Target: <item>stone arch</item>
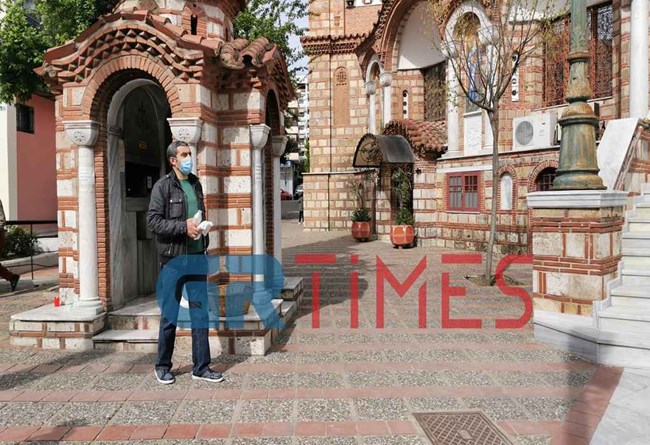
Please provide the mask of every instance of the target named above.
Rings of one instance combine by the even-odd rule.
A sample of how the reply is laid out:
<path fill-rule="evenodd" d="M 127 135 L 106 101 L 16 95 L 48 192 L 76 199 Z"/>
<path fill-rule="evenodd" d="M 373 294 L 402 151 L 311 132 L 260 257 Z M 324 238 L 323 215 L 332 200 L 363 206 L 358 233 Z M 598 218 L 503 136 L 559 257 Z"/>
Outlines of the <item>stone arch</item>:
<path fill-rule="evenodd" d="M 559 165 L 558 161 L 554 160 L 548 160 L 538 164 L 533 170 L 529 176 L 527 185 L 527 189 L 529 193 L 536 190 L 536 184 L 538 177 L 542 171 L 548 168 L 553 168 L 558 169 Z"/>

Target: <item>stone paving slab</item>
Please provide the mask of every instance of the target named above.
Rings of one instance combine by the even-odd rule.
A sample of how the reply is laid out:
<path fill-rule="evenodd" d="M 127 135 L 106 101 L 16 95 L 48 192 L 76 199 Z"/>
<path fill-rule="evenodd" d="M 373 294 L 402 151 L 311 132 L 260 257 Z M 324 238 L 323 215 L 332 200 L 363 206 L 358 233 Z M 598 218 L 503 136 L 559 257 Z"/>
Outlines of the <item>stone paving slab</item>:
<path fill-rule="evenodd" d="M 227 380 L 219 386 L 190 379 L 191 351 L 179 347 L 174 356 L 177 383 L 168 386 L 157 384 L 151 371 L 156 354 L 112 351 L 43 351 L 8 347 L 6 324 L 0 324 L 0 441 L 8 443 L 48 438 L 54 443 L 220 444 L 362 445 L 429 444 L 411 413 L 427 411 L 481 409 L 515 440 L 524 445 L 546 445 L 577 432 L 573 424 L 587 424 L 601 418 L 610 398 L 597 388 L 612 386 L 598 367 L 534 341 L 530 324 L 519 330 L 495 330 L 494 318 L 517 315 L 522 306 L 518 299 L 503 298 L 495 288 L 479 288 L 463 278 L 464 274 L 479 274 L 482 266 L 441 265 L 442 249 L 420 248 L 404 251 L 380 242 L 356 243 L 346 234 L 306 233 L 298 226 L 284 224 L 283 240 L 286 275 L 305 278 L 305 298 L 279 344 L 265 357 L 221 356 L 213 358 L 213 367 L 223 372 Z M 404 280 L 426 254 L 428 270 L 402 298 L 387 284 L 384 302 L 384 329 L 377 328 L 376 259 L 379 255 L 398 280 Z M 484 317 L 485 330 L 441 329 L 441 273 L 450 272 L 452 286 L 466 286 L 468 298 L 452 300 L 452 318 Z M 10 315 L 51 301 L 52 293 L 38 292 L 4 298 L 0 322 L 6 323 Z M 360 272 L 359 329 L 350 327 L 349 272 Z M 336 253 L 336 267 L 295 265 L 296 254 Z M 425 278 L 427 282 L 427 328 L 419 329 L 417 290 Z M 321 273 L 319 328 L 314 328 L 312 274 Z M 531 266 L 517 265 L 509 273 L 531 291 Z M 359 255 L 359 265 L 350 265 L 350 254 Z"/>

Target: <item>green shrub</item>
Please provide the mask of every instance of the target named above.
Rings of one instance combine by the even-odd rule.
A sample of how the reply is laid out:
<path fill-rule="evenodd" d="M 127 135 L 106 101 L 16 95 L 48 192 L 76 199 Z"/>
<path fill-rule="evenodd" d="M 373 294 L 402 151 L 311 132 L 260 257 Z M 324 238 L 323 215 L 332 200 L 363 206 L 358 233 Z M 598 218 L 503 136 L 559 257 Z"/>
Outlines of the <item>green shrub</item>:
<path fill-rule="evenodd" d="M 395 220 L 397 225 L 409 225 L 413 226 L 414 224 L 414 218 L 410 211 L 406 208 L 402 208 L 397 212 Z"/>
<path fill-rule="evenodd" d="M 5 226 L 5 240 L 4 247 L 0 253 L 0 257 L 8 259 L 27 257 L 32 255 L 38 253 L 38 242 L 36 236 L 20 227 L 14 226 Z"/>
<path fill-rule="evenodd" d="M 354 211 L 352 215 L 352 221 L 355 222 L 370 222 L 371 220 L 371 216 L 369 210 L 366 208 L 359 208 Z"/>

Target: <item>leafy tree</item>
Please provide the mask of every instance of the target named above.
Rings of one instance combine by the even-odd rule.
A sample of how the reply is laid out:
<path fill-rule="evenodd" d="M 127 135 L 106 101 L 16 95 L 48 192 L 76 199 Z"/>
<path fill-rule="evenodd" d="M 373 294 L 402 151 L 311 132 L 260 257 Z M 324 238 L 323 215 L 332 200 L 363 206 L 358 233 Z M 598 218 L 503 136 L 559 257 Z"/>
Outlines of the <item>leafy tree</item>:
<path fill-rule="evenodd" d="M 476 2 L 458 19 L 454 29 L 447 29 L 448 20 L 455 12 L 456 2 L 440 2 L 436 0 L 428 0 L 439 34 L 433 38 L 434 44 L 446 57 L 455 78 L 447 80 L 449 100 L 456 101 L 460 98 L 466 103 L 466 109 L 477 108 L 486 111 L 493 136 L 492 173 L 493 188 L 489 237 L 486 256 L 485 282 L 490 283 L 496 230 L 499 159 L 499 125 L 501 100 L 505 93 L 510 91 L 510 86 L 513 75 L 529 58 L 539 56 L 540 50 L 545 44 L 560 37 L 553 34 L 551 23 L 564 12 L 556 10 L 552 2 L 544 0 L 492 0 L 488 13 L 490 22 L 489 26 L 483 27 L 478 18 L 483 12 Z"/>
<path fill-rule="evenodd" d="M 109 5 L 108 0 L 37 0 L 33 9 L 33 3 L 25 0 L 1 0 L 0 7 L 5 14 L 0 21 L 0 95 L 0 102 L 10 103 L 27 101 L 35 91 L 47 91 L 47 88 L 40 77 L 34 73 L 34 69 L 42 64 L 45 51 L 49 48 L 63 44 L 67 40 L 75 37 L 94 22 L 102 14 L 108 11 Z"/>
<path fill-rule="evenodd" d="M 285 56 L 293 82 L 296 83 L 304 68 L 296 65 L 305 55 L 303 50 L 292 49 L 290 45 L 291 36 L 302 37 L 307 29 L 299 24 L 308 14 L 307 3 L 311 0 L 250 0 L 234 20 L 235 36 L 252 40 L 261 37 L 265 37 L 279 46 Z"/>

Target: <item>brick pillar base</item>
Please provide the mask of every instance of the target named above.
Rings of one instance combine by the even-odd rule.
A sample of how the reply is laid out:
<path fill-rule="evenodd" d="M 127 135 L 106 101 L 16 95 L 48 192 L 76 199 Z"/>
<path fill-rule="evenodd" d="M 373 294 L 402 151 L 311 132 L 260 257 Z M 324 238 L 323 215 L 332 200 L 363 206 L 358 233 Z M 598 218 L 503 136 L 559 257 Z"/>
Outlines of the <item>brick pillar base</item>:
<path fill-rule="evenodd" d="M 532 229 L 533 264 L 533 297 L 535 310 L 592 316 L 592 303 L 607 298 L 607 283 L 617 277 L 618 264 L 621 258 L 621 237 L 627 193 L 607 191 L 533 192 L 527 196 L 528 206 L 532 209 L 530 221 Z"/>

